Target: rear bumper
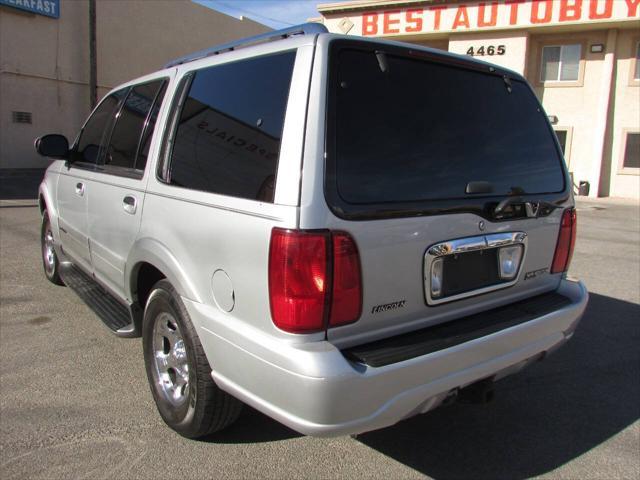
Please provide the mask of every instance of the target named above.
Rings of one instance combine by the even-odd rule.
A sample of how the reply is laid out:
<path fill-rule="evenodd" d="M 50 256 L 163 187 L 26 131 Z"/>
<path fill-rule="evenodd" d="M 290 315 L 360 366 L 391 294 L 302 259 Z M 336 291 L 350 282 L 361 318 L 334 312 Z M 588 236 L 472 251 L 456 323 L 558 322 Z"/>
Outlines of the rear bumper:
<path fill-rule="evenodd" d="M 185 304 L 200 334 L 201 340 L 213 369 L 212 376 L 220 387 L 248 404 L 295 430 L 307 435 L 330 436 L 360 433 L 392 425 L 403 419 L 436 407 L 455 389 L 488 377 L 500 378 L 514 372 L 560 346 L 571 337 L 587 305 L 588 295 L 583 283 L 563 280 L 557 292 L 569 298 L 570 302 L 561 308 L 521 324 L 448 348 L 377 368 L 348 361 L 340 351 L 326 341 L 294 345 L 275 340 L 247 327 L 231 330 L 227 322 L 217 321 L 213 309 L 185 299 Z"/>

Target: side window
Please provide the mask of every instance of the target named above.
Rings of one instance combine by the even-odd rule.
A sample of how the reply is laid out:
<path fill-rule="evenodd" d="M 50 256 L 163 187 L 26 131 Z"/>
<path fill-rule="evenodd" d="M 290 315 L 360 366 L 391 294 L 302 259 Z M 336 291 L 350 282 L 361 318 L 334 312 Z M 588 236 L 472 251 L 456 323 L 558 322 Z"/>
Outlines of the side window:
<path fill-rule="evenodd" d="M 581 56 L 581 44 L 572 44 L 574 45 L 550 46 L 544 46 L 542 50 L 541 82 L 550 81 L 577 81 L 579 78 L 579 71 Z"/>
<path fill-rule="evenodd" d="M 158 115 L 167 87 L 167 82 L 164 82 L 156 96 L 150 115 L 148 117 L 143 134 L 141 139 L 137 157 L 135 164 L 135 168 L 138 170 L 144 171 L 147 161 L 150 145 Z"/>
<path fill-rule="evenodd" d="M 108 96 L 101 102 L 86 123 L 80 134 L 78 141 L 73 153 L 73 161 L 94 164 L 98 162 L 100 148 L 103 137 L 105 133 L 112 123 L 118 106 L 126 93 L 127 89 L 123 89 Z"/>
<path fill-rule="evenodd" d="M 169 180 L 172 184 L 192 189 L 273 203 L 275 178 L 287 101 L 296 52 L 286 52 L 207 68 L 196 72 L 179 117 L 171 154 Z"/>
<path fill-rule="evenodd" d="M 130 91 L 119 113 L 109 141 L 104 159 L 104 167 L 113 167 L 127 169 L 134 169 L 136 165 L 136 157 L 143 130 L 153 106 L 156 96 L 163 84 L 163 79 L 152 82 L 135 86 Z"/>

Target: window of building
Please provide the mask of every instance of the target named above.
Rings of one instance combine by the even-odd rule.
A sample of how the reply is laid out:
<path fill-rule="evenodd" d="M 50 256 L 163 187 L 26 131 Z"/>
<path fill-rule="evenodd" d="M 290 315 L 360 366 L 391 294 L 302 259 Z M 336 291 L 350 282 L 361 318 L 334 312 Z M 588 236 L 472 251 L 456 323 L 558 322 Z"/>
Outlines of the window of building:
<path fill-rule="evenodd" d="M 274 185 L 287 101 L 295 57 L 294 51 L 205 68 L 196 72 L 180 114 L 171 156 L 169 179 L 171 184 L 192 189 L 269 202 L 273 202 Z"/>
<path fill-rule="evenodd" d="M 581 44 L 574 44 L 572 45 L 550 46 L 543 46 L 542 51 L 541 82 L 545 82 L 549 81 L 553 82 L 558 81 L 579 81 L 579 71 L 581 56 Z"/>
<path fill-rule="evenodd" d="M 567 130 L 559 129 L 555 130 L 554 130 L 560 144 L 563 155 L 567 155 L 566 154 L 567 136 L 568 132 Z"/>
<path fill-rule="evenodd" d="M 640 169 L 640 132 L 627 132 L 624 146 L 623 169 Z"/>
<path fill-rule="evenodd" d="M 136 164 L 136 158 L 142 133 L 158 92 L 163 85 L 164 80 L 158 80 L 152 82 L 136 86 L 131 89 L 120 111 L 109 142 L 104 159 L 105 166 L 127 169 L 133 169 Z"/>
<path fill-rule="evenodd" d="M 85 124 L 80 134 L 72 155 L 72 160 L 76 162 L 89 163 L 93 164 L 97 163 L 99 157 L 100 147 L 104 135 L 114 119 L 121 100 L 126 94 L 128 89 L 122 89 L 106 97 L 94 111 Z"/>

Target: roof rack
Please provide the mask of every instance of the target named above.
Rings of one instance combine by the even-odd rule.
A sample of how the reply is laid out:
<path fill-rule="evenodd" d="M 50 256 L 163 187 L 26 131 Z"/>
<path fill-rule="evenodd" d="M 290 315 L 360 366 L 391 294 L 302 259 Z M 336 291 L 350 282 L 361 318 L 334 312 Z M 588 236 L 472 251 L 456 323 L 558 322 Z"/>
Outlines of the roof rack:
<path fill-rule="evenodd" d="M 297 35 L 328 33 L 327 29 L 323 24 L 317 23 L 306 23 L 279 30 L 271 31 L 258 35 L 241 39 L 220 45 L 215 46 L 189 54 L 171 61 L 163 67 L 168 68 L 180 65 L 189 62 L 215 55 L 228 51 L 258 43 L 269 42 Z"/>

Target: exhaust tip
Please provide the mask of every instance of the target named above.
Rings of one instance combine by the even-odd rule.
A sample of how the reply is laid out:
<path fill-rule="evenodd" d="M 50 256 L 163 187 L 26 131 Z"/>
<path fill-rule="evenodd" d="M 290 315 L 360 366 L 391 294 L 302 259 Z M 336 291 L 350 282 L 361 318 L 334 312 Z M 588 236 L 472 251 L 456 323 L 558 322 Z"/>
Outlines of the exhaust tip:
<path fill-rule="evenodd" d="M 465 404 L 488 404 L 494 400 L 495 394 L 493 378 L 489 378 L 481 380 L 459 390 L 458 393 L 458 402 Z"/>

